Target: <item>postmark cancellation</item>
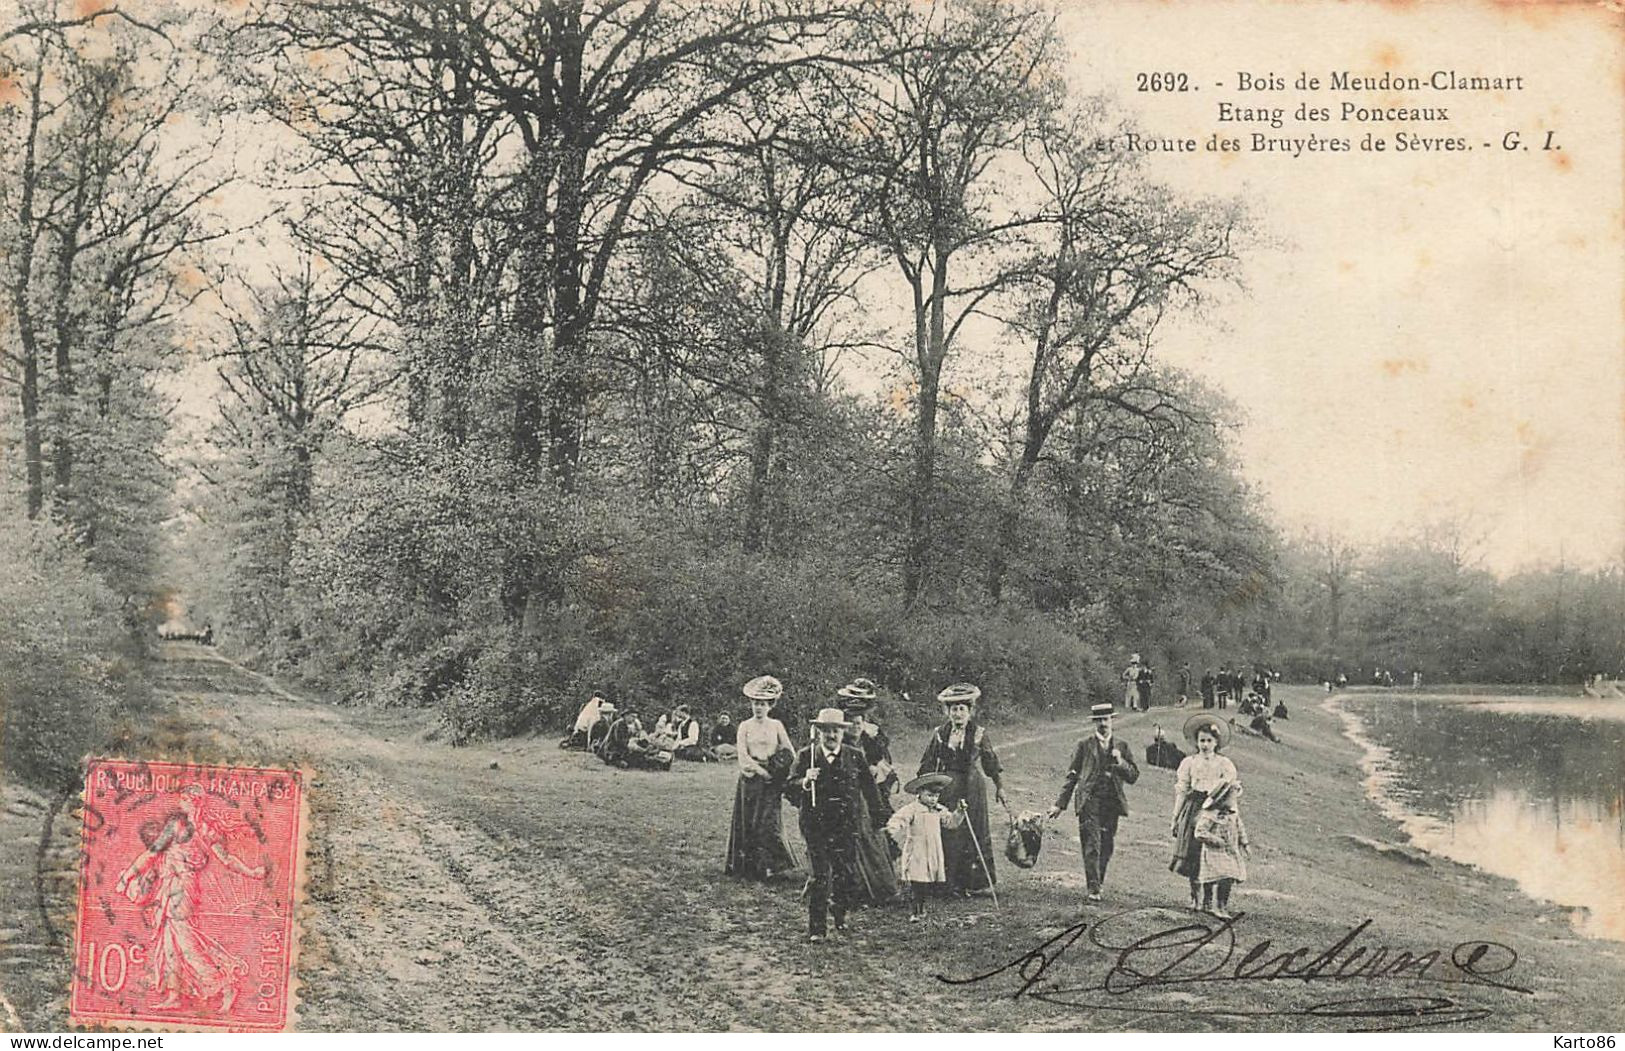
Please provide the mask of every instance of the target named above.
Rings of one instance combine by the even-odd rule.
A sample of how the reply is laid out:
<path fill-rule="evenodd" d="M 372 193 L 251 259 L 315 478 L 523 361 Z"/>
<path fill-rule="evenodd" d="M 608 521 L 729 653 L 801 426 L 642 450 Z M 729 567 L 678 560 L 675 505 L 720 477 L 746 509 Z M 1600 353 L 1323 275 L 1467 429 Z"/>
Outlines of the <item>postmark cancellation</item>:
<path fill-rule="evenodd" d="M 297 770 L 95 758 L 87 761 L 73 971 L 68 1011 L 74 1025 L 134 1029 L 280 1031 L 292 1028 L 296 1005 L 297 908 L 302 893 L 307 773 Z"/>

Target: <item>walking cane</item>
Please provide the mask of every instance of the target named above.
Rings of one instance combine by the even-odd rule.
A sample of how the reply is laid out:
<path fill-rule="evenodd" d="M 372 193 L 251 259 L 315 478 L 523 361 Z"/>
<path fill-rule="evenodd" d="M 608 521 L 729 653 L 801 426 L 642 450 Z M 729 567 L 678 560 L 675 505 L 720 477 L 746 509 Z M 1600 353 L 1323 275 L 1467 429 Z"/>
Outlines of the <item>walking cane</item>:
<path fill-rule="evenodd" d="M 971 837 L 979 858 L 983 866 L 984 875 L 988 878 L 988 885 L 995 908 L 999 907 L 996 889 L 992 873 L 974 830 L 974 826 L 967 809 L 966 816 L 966 828 Z"/>

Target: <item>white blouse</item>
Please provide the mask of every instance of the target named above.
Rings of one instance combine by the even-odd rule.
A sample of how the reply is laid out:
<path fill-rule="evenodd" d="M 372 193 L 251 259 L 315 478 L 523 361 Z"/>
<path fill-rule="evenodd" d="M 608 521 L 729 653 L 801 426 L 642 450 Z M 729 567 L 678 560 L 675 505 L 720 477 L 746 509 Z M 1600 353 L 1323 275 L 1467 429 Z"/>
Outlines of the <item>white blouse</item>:
<path fill-rule="evenodd" d="M 738 762 L 741 772 L 748 775 L 759 772 L 763 762 L 780 749 L 794 749 L 783 723 L 771 717 L 760 719 L 753 717 L 739 722 L 736 742 Z"/>
<path fill-rule="evenodd" d="M 1230 759 L 1217 753 L 1208 758 L 1199 752 L 1183 759 L 1176 772 L 1174 792 L 1174 811 L 1176 815 L 1187 793 L 1193 790 L 1207 792 L 1227 781 L 1238 781 L 1239 777 L 1236 768 Z"/>

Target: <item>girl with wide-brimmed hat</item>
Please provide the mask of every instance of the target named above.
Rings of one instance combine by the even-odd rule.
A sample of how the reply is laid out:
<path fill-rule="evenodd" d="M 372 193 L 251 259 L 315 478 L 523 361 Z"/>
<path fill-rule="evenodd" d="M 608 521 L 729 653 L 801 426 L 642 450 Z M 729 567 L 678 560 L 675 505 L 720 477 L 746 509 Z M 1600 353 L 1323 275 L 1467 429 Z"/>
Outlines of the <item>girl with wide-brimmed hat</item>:
<path fill-rule="evenodd" d="M 783 693 L 782 684 L 775 677 L 763 675 L 746 682 L 742 691 L 751 703 L 752 717 L 739 722 L 735 743 L 739 771 L 725 865 L 725 874 L 764 881 L 798 868 L 800 864 L 783 836 L 781 795 L 784 778 L 794 761 L 795 749 L 783 724 L 769 714 Z"/>
<path fill-rule="evenodd" d="M 953 780 L 942 790 L 941 802 L 953 810 L 964 800 L 968 820 L 962 828 L 944 830 L 944 846 L 947 874 L 946 885 L 950 894 L 963 894 L 992 887 L 997 880 L 993 858 L 987 846 L 991 841 L 988 817 L 987 781 L 993 782 L 997 801 L 1003 805 L 1002 767 L 988 735 L 973 716 L 982 691 L 970 683 L 955 683 L 938 693 L 947 721 L 934 731 L 916 773 L 945 773 Z"/>
<path fill-rule="evenodd" d="M 1248 842 L 1237 805 L 1241 788 L 1236 766 L 1220 752 L 1229 740 L 1229 725 L 1212 714 L 1198 712 L 1185 721 L 1184 733 L 1196 750 L 1179 764 L 1175 781 L 1172 832 L 1175 846 L 1169 869 L 1188 879 L 1191 907 L 1227 918 L 1230 892 L 1234 883 L 1247 879 L 1243 852 Z"/>
<path fill-rule="evenodd" d="M 946 862 L 943 841 L 943 830 L 956 828 L 964 823 L 966 809 L 963 801 L 952 811 L 940 803 L 940 793 L 954 781 L 950 775 L 933 773 L 918 776 L 906 784 L 904 790 L 918 797 L 896 811 L 888 822 L 885 830 L 900 846 L 900 874 L 910 887 L 911 923 L 923 918 L 927 891 L 946 881 Z"/>

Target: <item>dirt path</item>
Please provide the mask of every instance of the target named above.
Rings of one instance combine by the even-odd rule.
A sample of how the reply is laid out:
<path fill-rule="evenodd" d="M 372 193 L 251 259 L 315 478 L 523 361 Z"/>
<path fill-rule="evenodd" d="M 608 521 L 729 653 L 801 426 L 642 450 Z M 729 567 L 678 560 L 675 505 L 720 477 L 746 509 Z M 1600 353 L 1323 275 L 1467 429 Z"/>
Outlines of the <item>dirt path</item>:
<path fill-rule="evenodd" d="M 310 1030 L 706 1030 L 1235 1029 L 1234 1016 L 1182 1013 L 1201 1000 L 1177 988 L 1081 1010 L 1012 997 L 1013 982 L 956 988 L 934 980 L 937 972 L 965 975 L 1002 963 L 1083 918 L 1075 828 L 1058 821 L 1037 870 L 1017 872 L 1000 862 L 1001 909 L 985 901 L 938 905 L 928 923 L 910 927 L 900 909 L 860 913 L 848 940 L 815 948 L 800 939 L 805 913 L 792 884 L 759 888 L 720 876 L 734 777 L 731 767 L 681 764 L 670 775 L 617 771 L 540 739 L 453 749 L 430 739 L 424 713 L 341 709 L 300 697 L 199 647 L 172 646 L 154 674 L 168 709 L 152 726 L 131 730 L 124 754 L 306 766 L 312 770 L 312 820 L 299 1027 Z M 1361 916 L 1385 916 L 1389 938 L 1458 943 L 1483 927 L 1486 908 L 1496 909 L 1496 928 L 1538 933 L 1540 947 L 1524 951 L 1531 993 L 1510 997 L 1494 1028 L 1551 1028 L 1544 1021 L 1618 1029 L 1617 990 L 1625 965 L 1615 948 L 1572 938 L 1560 915 L 1507 892 L 1504 883 L 1451 864 L 1417 868 L 1359 849 L 1348 837 L 1380 841 L 1394 832 L 1357 794 L 1356 750 L 1337 733 L 1333 719 L 1301 704 L 1290 727 L 1291 748 L 1236 742 L 1254 808 L 1247 819 L 1259 844 L 1246 899 L 1278 942 L 1324 947 Z M 52 941 L 46 922 L 68 929 L 75 848 L 72 819 L 59 821 L 39 851 L 47 801 L 9 788 L 0 820 L 0 1025 L 53 1030 L 65 1026 L 66 949 Z M 1132 792 L 1112 876 L 1112 905 L 1183 923 L 1179 890 L 1165 872 L 1168 772 L 1149 770 Z M 1047 806 L 1075 737 L 1064 726 L 999 728 L 1011 804 L 1018 812 Z M 1123 737 L 1137 743 L 1155 720 L 1171 727 L 1183 713 L 1163 710 L 1123 720 Z M 1280 996 L 1265 984 L 1236 993 L 1248 1011 L 1268 1009 Z M 1079 970 L 1100 970 L 1112 957 L 1085 942 L 1071 953 Z M 1245 1028 L 1304 1028 L 1303 1018 L 1257 1015 Z M 896 753 L 906 767 L 925 735 L 903 732 Z M 34 871 L 44 872 L 45 914 L 31 902 Z"/>

